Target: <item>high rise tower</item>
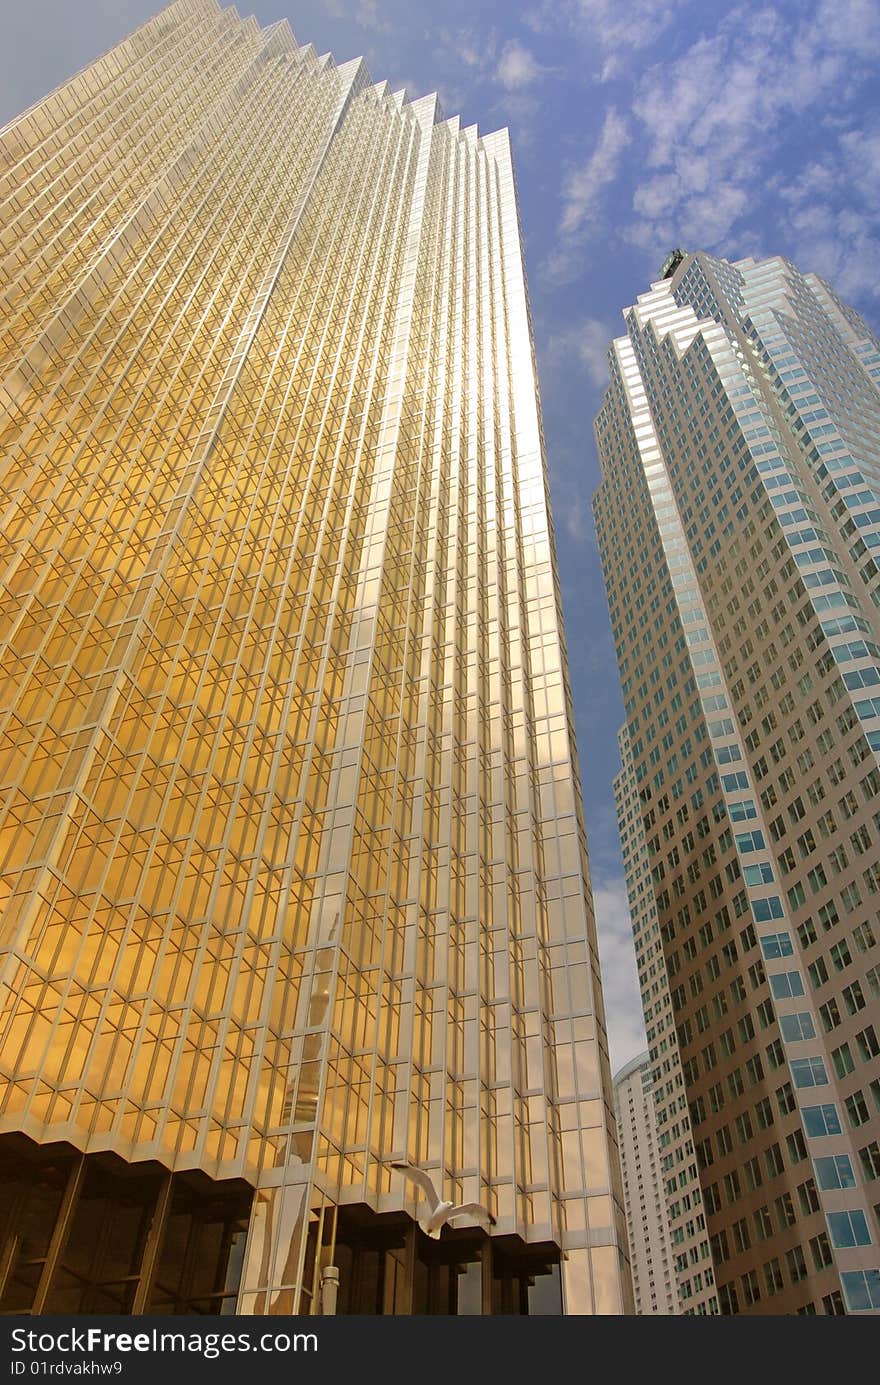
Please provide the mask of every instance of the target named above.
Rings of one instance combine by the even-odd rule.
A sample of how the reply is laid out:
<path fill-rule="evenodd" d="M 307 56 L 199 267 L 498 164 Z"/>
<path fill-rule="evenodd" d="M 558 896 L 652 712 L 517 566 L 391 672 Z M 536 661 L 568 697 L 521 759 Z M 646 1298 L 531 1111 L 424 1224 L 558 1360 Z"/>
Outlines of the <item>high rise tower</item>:
<path fill-rule="evenodd" d="M 651 1047 L 643 1063 L 628 1064 L 614 1082 L 636 1312 L 680 1312 L 686 1315 L 717 1315 L 719 1308 L 691 1125 L 684 1093 L 680 1054 L 674 1040 L 674 1016 L 661 939 L 639 793 L 626 726 L 618 733 L 622 767 L 614 782 L 614 795 L 646 1034 Z M 674 1308 L 664 1307 L 666 1267 L 664 1247 L 667 1236 L 672 1253 Z M 633 1163 L 640 1160 L 647 1205 L 644 1214 L 634 1193 Z M 626 1106 L 636 1105 L 626 1133 L 621 1127 L 623 1097 L 619 1085 L 626 1074 Z M 654 1189 L 652 1164 L 655 1145 L 660 1182 Z M 651 1053 L 663 1052 L 662 1072 L 651 1064 Z M 646 1263 L 649 1247 L 652 1263 Z"/>
<path fill-rule="evenodd" d="M 265 30 L 208 0 L 181 0 L 2 131 L 2 558 L 0 1155 L 5 1188 L 0 1306 L 9 1311 L 313 1311 L 324 1266 L 339 1267 L 341 1312 L 617 1312 L 627 1307 L 619 1171 L 528 309 L 509 141 L 442 118 L 435 96 L 416 101 L 295 43 L 286 23 Z M 484 1203 L 496 1219 L 491 1237 L 465 1223 L 433 1242 L 417 1231 L 415 1190 L 390 1165 L 405 1159 L 429 1171 L 443 1197 Z"/>
<path fill-rule="evenodd" d="M 678 1286 L 672 1251 L 672 1235 L 658 1148 L 655 1107 L 652 1092 L 653 1078 L 649 1054 L 643 1052 L 625 1065 L 614 1077 L 615 1110 L 623 1176 L 630 1260 L 633 1278 L 635 1309 L 638 1315 L 674 1315 L 680 1312 Z"/>
<path fill-rule="evenodd" d="M 880 553 L 880 351 L 876 337 L 824 282 L 780 259 L 732 264 L 700 254 L 670 256 L 662 277 L 626 316 L 627 334 L 611 348 L 611 382 L 595 426 L 603 473 L 595 510 L 626 709 L 627 731 L 656 909 L 648 934 L 662 954 L 668 994 L 647 1019 L 662 1139 L 686 1148 L 688 1111 L 722 1312 L 875 1312 L 880 1310 L 880 946 Z"/>

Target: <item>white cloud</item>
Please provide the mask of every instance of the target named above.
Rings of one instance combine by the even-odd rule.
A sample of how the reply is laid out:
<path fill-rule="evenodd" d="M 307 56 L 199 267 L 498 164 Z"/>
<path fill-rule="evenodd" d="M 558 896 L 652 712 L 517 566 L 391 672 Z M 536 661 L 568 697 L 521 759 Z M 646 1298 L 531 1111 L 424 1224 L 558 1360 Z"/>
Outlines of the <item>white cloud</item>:
<path fill-rule="evenodd" d="M 540 266 L 541 276 L 552 285 L 565 285 L 574 281 L 580 273 L 583 259 L 583 248 L 580 242 L 568 238 L 558 242 L 545 257 Z"/>
<path fill-rule="evenodd" d="M 448 118 L 462 112 L 467 104 L 467 94 L 461 87 L 439 83 L 437 87 L 437 93 L 443 113 Z"/>
<path fill-rule="evenodd" d="M 579 38 L 602 58 L 601 79 L 607 80 L 616 75 L 623 65 L 627 54 L 651 45 L 669 25 L 679 11 L 694 0 L 628 0 L 624 5 L 618 0 L 541 0 L 539 6 L 525 17 L 529 26 L 539 32 L 563 32 Z"/>
<path fill-rule="evenodd" d="M 870 72 L 870 59 L 880 52 L 880 6 L 860 0 L 823 1 L 800 9 L 796 23 L 772 8 L 729 10 L 711 37 L 700 37 L 677 60 L 652 65 L 639 81 L 632 109 L 647 138 L 646 172 L 632 199 L 636 218 L 626 233 L 634 243 L 659 250 L 671 242 L 730 254 L 732 237 L 746 224 L 748 213 L 768 190 L 775 189 L 772 169 L 797 121 L 821 118 L 834 129 L 835 102 L 852 98 L 851 85 Z M 880 192 L 880 132 L 842 130 L 839 165 L 850 177 L 846 186 L 833 161 L 814 162 L 777 192 L 782 203 L 795 207 L 806 199 L 827 198 L 836 190 L 843 202 L 863 201 L 868 181 Z M 848 235 L 850 250 L 840 249 L 850 263 L 847 281 L 856 282 L 855 245 L 871 264 L 875 263 L 870 226 L 849 230 L 837 224 L 833 233 Z M 828 261 L 828 243 L 815 241 Z M 767 204 L 775 221 L 779 204 Z M 781 240 L 791 222 L 778 226 Z"/>
<path fill-rule="evenodd" d="M 378 0 L 358 0 L 355 10 L 354 19 L 361 27 L 375 33 L 384 33 L 391 32 L 394 26 L 390 20 L 380 13 Z"/>
<path fill-rule="evenodd" d="M 502 50 L 495 73 L 495 80 L 509 91 L 516 90 L 531 85 L 545 74 L 545 70 L 530 51 L 515 39 L 508 42 Z"/>
<path fill-rule="evenodd" d="M 868 57 L 880 54 L 880 10 L 875 0 L 820 0 L 817 9 L 815 23 L 817 35 L 821 40 L 845 51 Z"/>
<path fill-rule="evenodd" d="M 839 177 L 839 168 L 834 167 L 828 162 L 810 164 L 789 183 L 781 186 L 779 192 L 781 200 L 794 206 L 800 206 L 806 201 L 814 202 L 829 197 L 836 188 Z"/>
<path fill-rule="evenodd" d="M 583 249 L 590 225 L 599 217 L 604 189 L 619 176 L 621 156 L 631 140 L 627 119 L 611 106 L 607 112 L 594 151 L 584 163 L 569 169 L 562 187 L 562 205 L 557 242 L 540 267 L 545 278 L 556 284 L 564 284 L 577 277 L 581 264 Z"/>
<path fill-rule="evenodd" d="M 456 51 L 459 58 L 467 67 L 478 68 L 482 67 L 485 61 L 485 55 L 473 43 L 470 35 L 462 35 L 459 39 Z"/>
<path fill-rule="evenodd" d="M 614 333 L 603 321 L 592 318 L 585 318 L 560 331 L 555 331 L 547 342 L 546 349 L 549 364 L 556 369 L 567 363 L 575 362 L 597 388 L 603 388 L 608 380 L 607 353 Z"/>
<path fill-rule="evenodd" d="M 599 198 L 603 189 L 617 178 L 621 155 L 631 141 L 627 121 L 613 106 L 607 112 L 595 149 L 583 165 L 569 171 L 563 186 L 562 209 L 560 231 L 564 236 L 576 233 L 585 223 L 596 215 Z"/>
<path fill-rule="evenodd" d="M 532 149 L 536 144 L 535 127 L 535 117 L 540 105 L 535 96 L 526 91 L 505 92 L 503 97 L 492 110 L 500 114 L 501 119 L 512 127 L 515 149 L 515 153 L 517 157 L 527 149 Z"/>
<path fill-rule="evenodd" d="M 573 8 L 576 21 L 583 32 L 608 51 L 627 49 L 638 50 L 652 44 L 669 25 L 678 10 L 691 0 L 630 0 L 624 5 L 618 0 L 575 0 Z"/>
<path fill-rule="evenodd" d="M 475 73 L 488 73 L 495 65 L 498 53 L 498 37 L 495 28 L 485 31 L 470 27 L 454 31 L 441 28 L 434 33 L 434 40 L 440 48 L 447 50 L 459 62 L 466 68 Z"/>
<path fill-rule="evenodd" d="M 803 0 L 785 11 L 773 4 L 730 3 L 714 8 L 711 21 L 701 7 L 694 7 L 701 24 L 690 37 L 680 23 L 660 62 L 644 56 L 630 104 L 609 107 L 593 151 L 562 176 L 557 237 L 540 266 L 544 280 L 559 287 L 579 279 L 590 243 L 609 233 L 607 205 L 619 214 L 615 231 L 659 260 L 672 244 L 736 257 L 754 248 L 759 224 L 762 244 L 834 278 L 840 292 L 878 297 L 877 244 L 880 234 L 880 122 L 854 113 L 874 110 L 866 94 L 880 58 L 880 3 L 876 0 Z M 685 9 L 691 0 L 563 0 L 539 7 L 529 18 L 533 28 L 577 35 L 600 49 L 606 63 L 646 50 Z M 807 205 L 827 203 L 823 225 L 807 224 Z M 636 186 L 624 161 L 629 148 L 638 150 Z M 623 189 L 633 202 L 629 223 L 619 215 Z"/>
<path fill-rule="evenodd" d="M 880 122 L 867 128 L 845 129 L 839 134 L 835 158 L 828 157 L 808 165 L 802 172 L 779 188 L 780 201 L 786 206 L 791 255 L 803 269 L 811 269 L 828 279 L 844 298 L 880 297 L 880 228 L 876 211 L 880 197 Z"/>
<path fill-rule="evenodd" d="M 561 525 L 568 539 L 578 546 L 588 542 L 591 532 L 591 509 L 589 497 L 583 492 L 582 488 L 569 479 L 560 482 L 556 481 L 554 485 L 555 491 L 561 503 L 556 508 L 553 522 L 558 522 L 561 514 Z"/>
<path fill-rule="evenodd" d="M 553 499 L 553 523 L 558 533 L 564 533 L 569 541 L 578 546 L 587 546 L 592 536 L 592 516 L 589 484 L 585 472 L 582 449 L 571 447 L 561 440 L 554 445 L 549 459 L 551 492 Z"/>
<path fill-rule="evenodd" d="M 633 207 L 638 213 L 647 218 L 655 218 L 664 214 L 670 205 L 676 201 L 680 195 L 681 181 L 676 173 L 671 172 L 657 175 L 636 187 L 633 199 Z"/>
<path fill-rule="evenodd" d="M 593 319 L 586 319 L 577 327 L 577 337 L 574 345 L 577 357 L 594 385 L 603 388 L 608 382 L 608 364 L 607 355 L 611 340 L 612 334 L 603 322 Z"/>
<path fill-rule="evenodd" d="M 880 238 L 875 217 L 852 209 L 835 210 L 827 205 L 805 206 L 791 217 L 792 255 L 801 268 L 815 272 L 829 281 L 837 293 L 847 301 L 880 296 Z"/>
<path fill-rule="evenodd" d="M 876 199 L 880 191 L 880 124 L 876 124 L 872 129 L 862 129 L 846 131 L 840 136 L 840 145 L 846 161 L 848 174 L 863 197 Z"/>
<path fill-rule="evenodd" d="M 621 877 L 608 877 L 593 886 L 593 892 L 602 978 L 602 986 L 612 1068 L 614 1072 L 647 1047 L 625 883 Z"/>

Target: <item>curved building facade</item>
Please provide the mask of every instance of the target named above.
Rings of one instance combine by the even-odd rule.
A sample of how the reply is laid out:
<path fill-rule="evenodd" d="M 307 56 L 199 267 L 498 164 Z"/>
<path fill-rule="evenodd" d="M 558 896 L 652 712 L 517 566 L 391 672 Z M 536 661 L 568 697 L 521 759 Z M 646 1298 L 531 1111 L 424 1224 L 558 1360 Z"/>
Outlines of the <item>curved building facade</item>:
<path fill-rule="evenodd" d="M 648 1027 L 655 1082 L 663 1093 L 661 1139 L 694 1141 L 687 1177 L 699 1183 L 721 1313 L 877 1313 L 880 1309 L 880 985 L 878 927 L 880 816 L 880 340 L 824 281 L 781 258 L 729 262 L 701 253 L 676 253 L 626 316 L 627 333 L 610 347 L 611 382 L 595 424 L 603 476 L 594 504 L 626 708 L 628 743 L 656 910 L 652 931 L 671 990 Z"/>

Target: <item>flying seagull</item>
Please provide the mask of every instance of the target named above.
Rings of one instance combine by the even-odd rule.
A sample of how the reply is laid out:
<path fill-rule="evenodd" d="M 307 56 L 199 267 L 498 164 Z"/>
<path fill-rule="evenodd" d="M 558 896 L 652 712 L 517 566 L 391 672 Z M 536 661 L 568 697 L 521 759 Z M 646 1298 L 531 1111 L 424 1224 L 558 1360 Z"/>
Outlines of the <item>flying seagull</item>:
<path fill-rule="evenodd" d="M 440 1200 L 430 1176 L 423 1170 L 411 1164 L 394 1162 L 390 1166 L 400 1172 L 421 1189 L 425 1197 L 427 1205 L 425 1212 L 418 1220 L 419 1225 L 426 1235 L 434 1239 L 439 1239 L 444 1225 L 454 1219 L 467 1216 L 475 1221 L 487 1231 L 496 1223 L 495 1217 L 479 1204 L 475 1203 L 462 1204 L 457 1206 L 450 1202 Z"/>

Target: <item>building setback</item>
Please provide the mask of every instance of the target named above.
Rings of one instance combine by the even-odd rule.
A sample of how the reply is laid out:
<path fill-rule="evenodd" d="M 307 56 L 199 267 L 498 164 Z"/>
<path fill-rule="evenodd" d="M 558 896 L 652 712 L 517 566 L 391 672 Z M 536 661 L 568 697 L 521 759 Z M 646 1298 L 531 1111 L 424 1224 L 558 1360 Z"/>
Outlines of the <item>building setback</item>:
<path fill-rule="evenodd" d="M 0 1115 L 3 1203 L 0 1309 L 18 1312 L 318 1312 L 324 1268 L 340 1270 L 339 1312 L 620 1313 L 630 1305 L 619 1167 L 527 297 L 508 138 L 443 118 L 435 96 L 416 101 L 295 41 L 286 22 L 264 30 L 210 0 L 181 0 L 2 131 L 3 393 L 0 819 Z M 425 1206 L 399 1161 L 427 1170 L 445 1199 L 481 1203 L 496 1220 L 489 1237 L 467 1217 L 433 1241 L 415 1227 Z"/>
<path fill-rule="evenodd" d="M 645 1020 L 657 1090 L 682 1077 L 722 1313 L 871 1313 L 880 1309 L 880 1004 L 880 767 L 880 367 L 877 338 L 823 281 L 778 258 L 732 264 L 701 254 L 676 254 L 626 317 L 627 334 L 610 348 L 611 382 L 595 424 L 603 474 L 595 508 L 656 912 L 651 941 L 661 946 L 675 1025 L 663 1004 Z M 659 1111 L 661 1143 L 680 1102 Z"/>

